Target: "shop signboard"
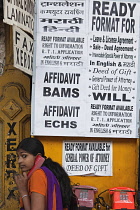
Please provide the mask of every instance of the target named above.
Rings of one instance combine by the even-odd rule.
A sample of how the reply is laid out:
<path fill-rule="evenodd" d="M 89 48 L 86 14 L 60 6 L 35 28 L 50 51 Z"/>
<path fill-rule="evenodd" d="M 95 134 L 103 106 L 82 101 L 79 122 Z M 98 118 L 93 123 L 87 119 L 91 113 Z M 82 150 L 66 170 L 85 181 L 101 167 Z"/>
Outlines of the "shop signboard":
<path fill-rule="evenodd" d="M 28 32 L 29 33 L 33 35 L 34 27 L 34 7 L 35 3 L 34 0 L 23 0 L 19 1 L 11 0 L 3 0 L 4 13 L 4 17 L 3 21 L 7 24 L 11 25 L 15 25 L 19 27 L 23 30 Z"/>
<path fill-rule="evenodd" d="M 14 60 L 14 67 L 15 67 L 30 75 L 32 75 L 33 69 L 33 39 L 26 33 L 16 26 L 14 24 L 13 29 L 13 42 Z"/>

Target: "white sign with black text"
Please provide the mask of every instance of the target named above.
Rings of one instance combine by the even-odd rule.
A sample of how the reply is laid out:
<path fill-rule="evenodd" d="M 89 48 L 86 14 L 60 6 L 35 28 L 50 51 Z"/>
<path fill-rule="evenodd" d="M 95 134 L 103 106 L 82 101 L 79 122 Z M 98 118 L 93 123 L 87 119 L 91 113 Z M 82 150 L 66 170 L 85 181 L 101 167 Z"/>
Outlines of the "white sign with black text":
<path fill-rule="evenodd" d="M 18 1 L 12 0 L 3 0 L 4 12 L 4 22 L 10 25 L 15 25 L 28 32 L 32 34 L 33 34 L 34 26 L 34 9 L 35 1 L 33 0 L 22 0 Z"/>
<path fill-rule="evenodd" d="M 86 141 L 86 142 L 81 141 L 75 142 L 77 141 L 64 141 L 63 144 L 63 166 L 69 176 L 83 175 L 92 176 L 112 176 L 112 142 L 110 141 L 105 142 L 89 141 L 91 142 Z"/>
<path fill-rule="evenodd" d="M 90 132 L 90 136 L 102 136 L 127 137 L 129 138 L 138 136 L 137 123 L 137 115 L 138 111 L 137 102 L 138 68 L 138 60 L 139 38 L 139 14 L 140 4 L 133 1 L 129 2 L 123 1 L 98 1 L 90 0 L 89 23 L 88 50 L 89 54 L 88 59 L 88 67 L 89 71 L 87 72 L 89 79 L 89 88 L 88 95 L 89 97 L 87 105 L 88 109 L 87 116 L 88 121 L 87 128 Z"/>
<path fill-rule="evenodd" d="M 23 31 L 19 28 L 15 26 L 13 26 L 13 41 L 14 59 L 14 67 L 15 67 L 30 75 L 32 75 L 33 69 L 33 39 L 30 37 Z"/>
<path fill-rule="evenodd" d="M 36 50 L 34 75 L 33 76 L 32 130 L 32 135 L 74 136 L 93 137 L 105 137 L 134 138 L 138 137 L 138 120 L 139 99 L 138 92 L 139 64 L 138 60 L 139 54 L 139 17 L 140 3 L 132 1 L 114 1 L 76 0 L 64 1 L 47 0 L 37 2 L 37 25 L 35 37 L 35 46 Z"/>

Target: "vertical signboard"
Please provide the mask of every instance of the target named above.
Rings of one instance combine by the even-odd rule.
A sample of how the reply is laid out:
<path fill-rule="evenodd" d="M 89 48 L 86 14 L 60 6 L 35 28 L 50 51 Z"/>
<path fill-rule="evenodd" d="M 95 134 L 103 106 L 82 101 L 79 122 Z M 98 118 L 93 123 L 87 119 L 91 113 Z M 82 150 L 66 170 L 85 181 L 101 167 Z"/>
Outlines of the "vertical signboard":
<path fill-rule="evenodd" d="M 138 74 L 138 57 L 139 35 L 139 3 L 131 1 L 127 2 L 115 1 L 96 1 L 92 0 L 88 1 L 83 0 L 59 1 L 49 0 L 51 1 L 37 1 L 37 8 L 35 42 L 35 56 L 33 82 L 32 119 L 32 135 L 73 136 L 85 136 L 90 137 L 94 136 L 101 137 L 124 137 L 128 138 L 137 137 L 137 96 Z"/>
<path fill-rule="evenodd" d="M 134 2 L 108 1 L 98 1 L 90 0 L 89 21 L 88 49 L 89 53 L 88 59 L 89 69 L 88 74 L 90 79 L 89 98 L 88 102 L 89 106 L 87 118 L 91 119 L 89 128 L 90 126 L 90 135 L 103 136 L 132 137 L 136 137 L 137 127 L 136 119 L 137 107 L 137 92 L 138 70 L 138 66 L 139 28 L 139 4 Z"/>
<path fill-rule="evenodd" d="M 32 134 L 37 135 L 70 135 L 84 135 L 85 122 L 83 119 L 83 114 L 86 108 L 83 103 L 86 94 L 84 85 L 87 61 L 87 39 L 86 35 L 87 29 L 87 13 L 86 2 L 85 0 L 77 1 L 53 1 L 37 1 L 37 16 L 36 53 L 36 62 L 35 73 L 33 76 L 33 87 L 34 93 L 33 98 L 32 129 Z"/>

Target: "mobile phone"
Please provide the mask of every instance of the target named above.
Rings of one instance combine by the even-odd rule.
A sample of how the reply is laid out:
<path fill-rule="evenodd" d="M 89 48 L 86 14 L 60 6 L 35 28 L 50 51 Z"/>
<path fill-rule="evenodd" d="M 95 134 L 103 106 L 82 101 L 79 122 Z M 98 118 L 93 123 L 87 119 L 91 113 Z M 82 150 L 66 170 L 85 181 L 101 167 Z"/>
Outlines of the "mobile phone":
<path fill-rule="evenodd" d="M 42 166 L 42 165 L 45 160 L 46 159 L 41 156 L 42 155 L 37 155 L 37 157 L 36 157 L 34 165 L 30 171 L 28 172 L 27 177 L 30 178 L 30 177 L 34 171 Z"/>

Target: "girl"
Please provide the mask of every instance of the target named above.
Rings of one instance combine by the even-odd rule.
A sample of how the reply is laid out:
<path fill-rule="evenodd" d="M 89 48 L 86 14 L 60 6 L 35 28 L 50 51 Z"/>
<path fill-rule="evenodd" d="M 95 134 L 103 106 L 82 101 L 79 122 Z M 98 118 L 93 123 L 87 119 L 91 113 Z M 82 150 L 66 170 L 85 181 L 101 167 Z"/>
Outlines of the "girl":
<path fill-rule="evenodd" d="M 19 144 L 17 148 L 17 153 L 19 166 L 23 173 L 20 176 L 19 174 L 14 176 L 15 182 L 18 188 L 20 195 L 21 199 L 21 203 L 22 209 L 27 210 L 66 210 L 77 209 L 77 203 L 70 184 L 70 180 L 65 170 L 61 167 L 59 163 L 53 161 L 49 158 L 45 157 L 43 144 L 39 140 L 35 138 L 27 138 L 22 140 Z M 44 162 L 41 167 L 35 170 L 30 177 L 28 178 L 27 174 L 32 168 L 34 166 L 35 160 L 38 155 L 40 155 L 44 158 Z"/>

